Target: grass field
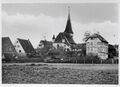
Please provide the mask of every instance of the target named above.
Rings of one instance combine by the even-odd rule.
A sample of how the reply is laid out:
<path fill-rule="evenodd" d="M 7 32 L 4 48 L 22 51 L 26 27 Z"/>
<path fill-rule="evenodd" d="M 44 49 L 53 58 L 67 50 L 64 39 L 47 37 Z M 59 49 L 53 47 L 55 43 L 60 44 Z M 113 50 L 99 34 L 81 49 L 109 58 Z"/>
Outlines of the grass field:
<path fill-rule="evenodd" d="M 112 64 L 103 64 L 105 65 L 99 64 L 72 64 L 48 63 L 34 63 L 36 64 L 28 63 L 23 63 L 13 64 L 9 63 L 11 64 L 3 64 L 2 67 L 2 82 L 3 84 L 10 83 L 20 83 L 24 84 L 29 83 L 48 84 L 118 84 L 118 65 Z"/>

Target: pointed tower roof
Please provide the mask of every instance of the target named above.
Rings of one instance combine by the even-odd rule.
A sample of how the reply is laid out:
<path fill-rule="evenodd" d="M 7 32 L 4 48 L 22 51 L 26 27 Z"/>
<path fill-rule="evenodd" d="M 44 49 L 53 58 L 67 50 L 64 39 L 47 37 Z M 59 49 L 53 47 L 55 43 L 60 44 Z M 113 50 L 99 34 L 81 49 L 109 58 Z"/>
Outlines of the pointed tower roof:
<path fill-rule="evenodd" d="M 70 7 L 68 7 L 68 17 L 66 27 L 64 32 L 68 33 L 72 33 L 73 34 L 71 22 L 70 15 Z"/>
<path fill-rule="evenodd" d="M 55 39 L 55 35 L 53 35 L 52 39 Z"/>

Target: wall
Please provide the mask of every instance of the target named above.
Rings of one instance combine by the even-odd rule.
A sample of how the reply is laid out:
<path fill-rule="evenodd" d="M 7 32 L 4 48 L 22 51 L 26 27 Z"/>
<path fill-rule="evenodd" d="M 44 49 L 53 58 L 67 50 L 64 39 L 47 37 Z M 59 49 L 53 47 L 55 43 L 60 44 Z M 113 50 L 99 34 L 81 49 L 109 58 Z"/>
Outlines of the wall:
<path fill-rule="evenodd" d="M 68 48 L 70 51 L 70 47 L 63 43 L 53 43 L 53 48 L 54 46 L 57 50 L 59 44 L 59 47 L 62 47 L 67 50 Z"/>
<path fill-rule="evenodd" d="M 26 56 L 26 54 L 23 48 L 18 40 L 15 41 L 15 45 L 14 45 L 16 50 L 18 54 L 18 56 Z M 20 51 L 21 49 L 21 53 Z"/>
<path fill-rule="evenodd" d="M 103 42 L 97 38 L 93 38 L 95 39 L 90 40 L 92 39 L 88 39 L 86 43 L 86 54 L 92 53 L 93 55 L 97 55 L 102 59 L 107 59 L 108 57 L 108 44 Z"/>

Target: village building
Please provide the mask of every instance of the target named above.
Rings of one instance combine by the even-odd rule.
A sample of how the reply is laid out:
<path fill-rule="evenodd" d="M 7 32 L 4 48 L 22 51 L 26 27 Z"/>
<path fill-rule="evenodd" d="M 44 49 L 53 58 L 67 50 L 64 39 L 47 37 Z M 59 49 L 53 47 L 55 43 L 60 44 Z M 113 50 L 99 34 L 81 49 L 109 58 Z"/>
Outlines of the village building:
<path fill-rule="evenodd" d="M 96 33 L 94 34 L 89 36 L 86 40 L 86 54 L 89 55 L 89 54 L 96 55 L 102 59 L 107 59 L 108 57 L 108 43 L 100 34 Z"/>
<path fill-rule="evenodd" d="M 53 37 L 53 42 L 54 40 L 53 46 L 57 49 L 62 48 L 67 51 L 67 50 L 71 50 L 71 46 L 76 44 L 74 40 L 73 39 L 73 32 L 71 22 L 70 16 L 70 12 L 69 10 L 68 17 L 66 27 L 64 32 L 60 32 L 55 39 L 55 37 Z"/>
<path fill-rule="evenodd" d="M 42 40 L 41 40 L 38 45 L 37 48 L 37 49 L 46 48 L 52 48 L 53 44 L 53 42 L 52 41 Z"/>
<path fill-rule="evenodd" d="M 53 42 L 52 41 L 42 40 L 41 40 L 38 45 L 36 51 L 38 55 L 42 55 L 46 54 L 46 55 L 52 50 L 53 46 Z"/>
<path fill-rule="evenodd" d="M 11 41 L 9 37 L 2 37 L 2 59 L 9 58 L 15 58 L 17 55 L 17 53 L 14 47 L 14 46 Z"/>
<path fill-rule="evenodd" d="M 19 56 L 24 57 L 25 56 L 29 56 L 27 57 L 32 56 L 35 54 L 35 51 L 30 41 L 28 40 L 17 38 L 17 40 L 15 42 L 15 48 Z"/>

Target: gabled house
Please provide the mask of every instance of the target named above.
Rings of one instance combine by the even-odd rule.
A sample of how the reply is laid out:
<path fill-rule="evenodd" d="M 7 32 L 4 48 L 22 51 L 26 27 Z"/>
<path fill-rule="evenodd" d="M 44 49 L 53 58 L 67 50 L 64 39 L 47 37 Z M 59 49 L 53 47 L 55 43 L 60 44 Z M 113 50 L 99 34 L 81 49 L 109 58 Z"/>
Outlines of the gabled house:
<path fill-rule="evenodd" d="M 20 56 L 29 56 L 27 57 L 32 56 L 35 54 L 35 50 L 32 45 L 30 41 L 28 40 L 17 38 L 17 40 L 15 42 L 15 48 L 17 52 L 19 55 Z"/>
<path fill-rule="evenodd" d="M 71 46 L 74 45 L 75 45 L 75 41 L 73 39 L 73 32 L 71 23 L 70 14 L 69 12 L 68 17 L 66 27 L 64 32 L 60 32 L 57 36 L 54 41 L 53 46 L 57 49 L 61 47 L 66 50 L 71 50 Z"/>
<path fill-rule="evenodd" d="M 52 48 L 53 44 L 53 42 L 52 41 L 42 40 L 41 40 L 38 45 L 37 48 L 37 49 L 46 48 Z"/>
<path fill-rule="evenodd" d="M 98 57 L 100 57 L 102 59 L 107 59 L 108 57 L 108 43 L 106 39 L 105 41 L 105 37 L 104 39 L 100 34 L 96 33 L 94 34 L 89 36 L 86 40 L 86 54 L 89 55 L 89 54 L 98 55 Z"/>
<path fill-rule="evenodd" d="M 51 49 L 52 51 L 53 46 L 53 42 L 52 41 L 42 40 L 41 40 L 38 45 L 36 51 L 38 55 L 47 55 L 48 54 Z"/>
<path fill-rule="evenodd" d="M 2 59 L 9 58 L 15 58 L 17 55 L 17 53 L 9 37 L 2 37 Z"/>

